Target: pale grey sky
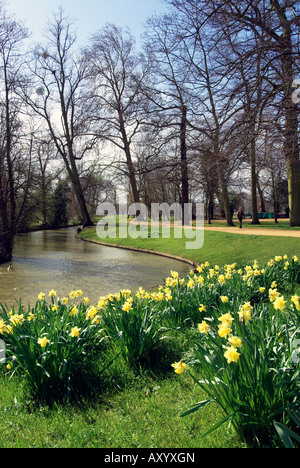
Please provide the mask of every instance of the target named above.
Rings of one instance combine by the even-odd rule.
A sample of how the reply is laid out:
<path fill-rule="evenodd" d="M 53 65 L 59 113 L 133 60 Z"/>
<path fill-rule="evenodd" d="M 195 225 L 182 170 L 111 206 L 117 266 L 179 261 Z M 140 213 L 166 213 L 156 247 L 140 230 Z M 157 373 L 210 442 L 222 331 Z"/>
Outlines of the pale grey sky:
<path fill-rule="evenodd" d="M 88 37 L 96 31 L 100 29 L 107 23 L 113 23 L 117 26 L 125 27 L 128 26 L 131 32 L 138 40 L 144 29 L 143 24 L 147 18 L 151 16 L 155 13 L 159 14 L 166 11 L 166 6 L 162 0 L 6 0 L 6 9 L 9 14 L 14 14 L 17 20 L 23 20 L 28 28 L 32 33 L 32 40 L 35 42 L 40 40 L 40 34 L 45 27 L 48 21 L 52 19 L 54 12 L 58 11 L 58 7 L 62 6 L 66 16 L 76 19 L 77 36 L 80 45 L 86 44 Z"/>

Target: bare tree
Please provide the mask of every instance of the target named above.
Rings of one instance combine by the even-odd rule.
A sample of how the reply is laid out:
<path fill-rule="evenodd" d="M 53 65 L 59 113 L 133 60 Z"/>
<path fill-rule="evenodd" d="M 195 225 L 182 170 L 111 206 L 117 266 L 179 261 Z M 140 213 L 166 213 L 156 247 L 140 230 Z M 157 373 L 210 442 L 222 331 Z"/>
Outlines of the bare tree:
<path fill-rule="evenodd" d="M 87 63 L 74 49 L 76 37 L 72 29 L 72 22 L 64 17 L 61 9 L 54 18 L 53 23 L 49 25 L 47 32 L 47 43 L 36 48 L 34 52 L 34 58 L 29 65 L 31 80 L 26 90 L 23 94 L 26 103 L 33 109 L 34 113 L 46 123 L 49 132 L 58 153 L 63 160 L 74 189 L 80 209 L 83 225 L 88 226 L 93 225 L 87 206 L 81 184 L 78 165 L 93 148 L 96 143 L 95 139 L 87 136 L 89 129 L 88 113 L 86 107 L 85 83 L 87 76 Z"/>
<path fill-rule="evenodd" d="M 27 36 L 27 31 L 21 24 L 6 16 L 5 12 L 1 11 L 0 36 L 0 77 L 1 81 L 0 118 L 1 123 L 0 134 L 0 249 L 0 263 L 11 260 L 12 255 L 13 243 L 17 228 L 17 223 L 19 214 L 17 211 L 17 188 L 16 181 L 18 177 L 18 164 L 19 158 L 17 154 L 16 145 L 21 125 L 20 118 L 21 104 L 16 94 L 17 89 L 20 83 L 20 69 L 22 61 L 22 55 L 20 51 L 21 45 L 24 40 Z"/>
<path fill-rule="evenodd" d="M 190 201 L 189 192 L 188 148 L 189 146 L 188 140 L 189 132 L 188 117 L 190 105 L 190 97 L 188 85 L 189 65 L 185 61 L 180 58 L 180 54 L 185 52 L 180 48 L 181 40 L 178 32 L 176 16 L 172 15 L 163 15 L 159 17 L 155 16 L 148 20 L 147 25 L 147 29 L 144 42 L 144 46 L 152 66 L 152 84 L 151 88 L 147 90 L 148 99 L 152 102 L 153 106 L 152 112 L 156 112 L 156 119 L 157 125 L 162 127 L 163 134 L 168 143 L 174 139 L 178 140 L 180 157 L 179 161 L 181 193 L 180 196 L 180 201 L 182 205 L 182 218 L 183 222 L 190 222 L 184 214 L 184 205 Z"/>
<path fill-rule="evenodd" d="M 145 99 L 141 91 L 143 81 L 146 79 L 147 69 L 144 65 L 142 57 L 137 55 L 135 51 L 135 40 L 128 31 L 124 31 L 114 25 L 108 25 L 92 36 L 92 45 L 86 52 L 90 66 L 93 107 L 94 127 L 94 134 L 112 144 L 115 148 L 119 149 L 124 157 L 120 161 L 119 166 L 129 179 L 133 202 L 139 202 L 140 198 L 139 194 L 136 170 L 137 154 L 134 146 L 143 124 Z"/>
<path fill-rule="evenodd" d="M 284 136 L 284 154 L 286 162 L 289 191 L 289 199 L 290 221 L 291 226 L 300 226 L 300 169 L 299 146 L 299 121 L 300 109 L 298 103 L 292 99 L 293 93 L 294 80 L 299 70 L 299 55 L 300 43 L 299 39 L 300 7 L 298 0 L 244 0 L 240 1 L 232 0 L 223 1 L 219 0 L 186 0 L 182 2 L 174 0 L 170 1 L 178 8 L 194 8 L 202 19 L 201 27 L 205 24 L 209 24 L 216 34 L 226 27 L 230 34 L 238 34 L 243 41 L 246 34 L 256 38 L 258 47 L 263 49 L 264 59 L 267 63 L 262 70 L 263 76 L 269 81 L 273 92 L 269 94 L 270 100 L 280 102 L 282 110 L 281 117 Z"/>

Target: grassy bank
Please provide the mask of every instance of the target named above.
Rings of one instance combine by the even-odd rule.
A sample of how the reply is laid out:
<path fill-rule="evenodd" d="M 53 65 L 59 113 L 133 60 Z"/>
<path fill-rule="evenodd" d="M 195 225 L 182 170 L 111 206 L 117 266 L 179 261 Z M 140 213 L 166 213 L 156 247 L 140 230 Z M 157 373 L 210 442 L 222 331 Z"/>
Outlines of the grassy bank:
<path fill-rule="evenodd" d="M 174 237 L 174 228 L 171 228 L 171 239 L 153 238 L 140 238 L 136 239 L 128 238 L 124 239 L 108 237 L 102 241 L 111 244 L 156 251 L 173 255 L 189 259 L 196 263 L 208 262 L 215 264 L 224 265 L 233 261 L 243 265 L 248 262 L 257 260 L 261 263 L 267 262 L 274 254 L 274 249 L 276 246 L 276 254 L 281 255 L 296 255 L 300 256 L 300 239 L 296 238 L 249 235 L 241 235 L 222 232 L 208 231 L 204 231 L 204 244 L 201 249 L 193 250 L 187 250 L 185 244 L 188 239 L 183 238 L 179 239 Z M 86 240 L 99 241 L 96 228 L 83 230 L 79 237 Z"/>
<path fill-rule="evenodd" d="M 221 429 L 206 439 L 200 440 L 199 435 L 222 416 L 222 411 L 214 405 L 200 417 L 180 418 L 179 413 L 190 403 L 195 402 L 195 387 L 192 379 L 174 377 L 170 370 L 160 377 L 152 372 L 145 372 L 138 376 L 124 368 L 119 358 L 116 366 L 104 376 L 105 388 L 99 389 L 97 395 L 90 399 L 81 399 L 71 404 L 67 403 L 51 406 L 42 405 L 27 399 L 24 390 L 24 383 L 21 378 L 10 381 L 0 378 L 0 448 L 152 448 L 171 448 L 238 447 L 242 446 L 232 430 Z M 197 391 L 197 398 L 202 396 Z M 168 361 L 173 362 L 170 355 Z"/>
<path fill-rule="evenodd" d="M 293 293 L 300 295 L 300 275 L 298 259 L 292 257 L 299 254 L 299 239 L 233 235 L 219 232 L 206 232 L 203 248 L 198 251 L 185 249 L 185 239 L 175 239 L 173 230 L 171 239 L 105 239 L 111 243 L 164 252 L 188 258 L 196 262 L 211 262 L 186 279 L 178 279 L 175 271 L 166 281 L 165 288 L 154 292 L 141 291 L 132 295 L 128 291 L 101 299 L 95 308 L 81 297 L 81 291 L 71 292 L 65 302 L 53 291 L 40 296 L 35 309 L 26 312 L 26 305 L 11 313 L 3 308 L 0 338 L 7 340 L 9 357 L 8 366 L 0 366 L 0 447 L 84 448 L 161 448 L 246 447 L 245 438 L 239 436 L 227 422 L 202 439 L 202 434 L 229 415 L 234 423 L 237 414 L 246 420 L 237 421 L 237 427 L 247 427 L 258 435 L 266 422 L 266 434 L 260 434 L 263 446 L 282 446 L 273 425 L 275 403 L 277 420 L 286 422 L 294 430 L 293 423 L 286 413 L 299 380 L 289 343 L 290 338 L 299 328 L 299 298 L 291 299 Z M 232 395 L 225 384 L 226 401 L 233 405 L 233 410 L 217 401 L 203 406 L 200 413 L 193 410 L 194 405 L 216 389 L 215 376 L 219 382 L 228 377 Z M 206 363 L 211 361 L 212 342 L 216 359 L 211 363 L 218 368 L 207 388 L 197 386 L 204 376 L 198 360 L 208 352 Z M 224 352 L 230 330 L 242 340 L 237 349 L 232 348 L 234 361 L 230 363 Z M 95 228 L 80 233 L 87 239 L 98 240 Z M 49 402 L 37 395 L 42 386 L 51 397 Z M 181 375 L 182 359 L 189 363 L 192 370 Z M 65 391 L 57 400 L 50 391 L 58 383 L 59 392 Z M 277 257 L 262 270 L 252 261 L 257 260 L 261 269 L 275 254 L 287 257 Z M 269 297 L 270 287 L 278 300 L 275 308 Z M 198 345 L 202 347 L 199 359 L 193 360 Z M 185 417 L 179 415 L 191 408 L 191 414 Z M 272 340 L 272 346 L 266 346 L 266 336 Z M 247 306 L 244 312 L 241 320 L 241 305 Z M 252 377 L 261 383 L 253 386 Z M 277 371 L 270 374 L 268 366 Z M 218 263 L 221 268 L 210 268 Z M 247 267 L 237 271 L 241 264 Z M 166 336 L 161 339 L 160 329 Z M 28 349 L 28 359 L 23 353 Z"/>

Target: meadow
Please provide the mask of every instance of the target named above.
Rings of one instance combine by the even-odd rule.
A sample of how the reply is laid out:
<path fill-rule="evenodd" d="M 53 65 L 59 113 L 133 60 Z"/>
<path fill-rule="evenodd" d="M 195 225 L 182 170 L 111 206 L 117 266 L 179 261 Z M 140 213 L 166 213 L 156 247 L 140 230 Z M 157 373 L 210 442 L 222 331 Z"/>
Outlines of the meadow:
<path fill-rule="evenodd" d="M 91 304 L 82 290 L 70 291 L 68 297 L 61 298 L 58 291 L 42 291 L 33 307 L 18 303 L 12 310 L 2 305 L 0 324 L 0 338 L 5 341 L 7 359 L 0 369 L 0 447 L 9 447 L 190 448 L 216 447 L 299 447 L 299 311 L 300 281 L 299 240 L 276 238 L 276 256 L 268 254 L 274 251 L 274 241 L 256 236 L 235 236 L 212 232 L 206 238 L 205 247 L 195 254 L 204 259 L 197 264 L 186 278 L 180 278 L 175 270 L 154 290 L 122 291 L 99 298 L 98 304 Z M 174 255 L 183 255 L 178 238 L 167 244 Z M 83 232 L 86 237 L 95 235 L 91 230 Z M 161 239 L 161 249 L 166 247 L 165 239 Z M 153 239 L 145 239 L 147 247 Z"/>

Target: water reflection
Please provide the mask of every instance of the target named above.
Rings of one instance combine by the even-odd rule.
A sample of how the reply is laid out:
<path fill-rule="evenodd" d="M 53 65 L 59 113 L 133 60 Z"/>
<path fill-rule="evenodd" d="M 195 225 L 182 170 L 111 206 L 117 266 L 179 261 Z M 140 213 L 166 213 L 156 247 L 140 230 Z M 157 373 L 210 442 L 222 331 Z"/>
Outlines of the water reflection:
<path fill-rule="evenodd" d="M 147 288 L 153 287 L 161 283 L 171 270 L 177 270 L 182 277 L 190 270 L 190 266 L 181 262 L 157 256 L 96 245 L 75 239 L 76 228 L 71 228 L 55 231 L 44 231 L 17 235 L 15 245 L 12 271 L 7 271 L 8 265 L 0 265 L 0 303 L 14 304 L 14 299 L 22 298 L 23 304 L 34 303 L 40 291 L 47 293 L 53 288 L 57 291 L 60 297 L 67 295 L 73 289 L 82 289 L 85 295 L 93 302 L 97 301 L 99 296 L 117 292 L 123 288 L 129 288 L 134 291 L 140 286 Z"/>

